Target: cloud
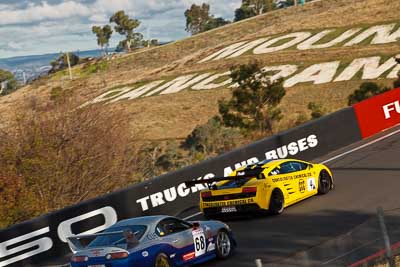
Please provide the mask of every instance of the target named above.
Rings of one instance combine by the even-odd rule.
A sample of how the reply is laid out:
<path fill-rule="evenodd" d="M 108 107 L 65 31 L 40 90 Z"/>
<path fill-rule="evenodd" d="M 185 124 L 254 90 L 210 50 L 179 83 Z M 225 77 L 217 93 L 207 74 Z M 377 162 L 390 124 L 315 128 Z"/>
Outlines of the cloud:
<path fill-rule="evenodd" d="M 193 3 L 198 4 L 205 2 L 211 5 L 211 13 L 218 17 L 222 16 L 226 19 L 233 19 L 234 9 L 240 6 L 241 0 L 46 0 L 32 0 L 26 1 L 2 0 L 0 6 L 0 57 L 6 57 L 16 55 L 57 52 L 61 50 L 93 49 L 97 47 L 96 39 L 91 30 L 92 25 L 103 25 L 109 23 L 109 17 L 118 10 L 124 10 L 129 16 L 141 20 L 141 25 L 137 30 L 142 32 L 147 39 L 147 32 L 150 38 L 154 38 L 163 41 L 171 41 L 186 37 L 184 11 L 189 8 Z M 110 46 L 115 46 L 122 37 L 114 32 Z"/>
<path fill-rule="evenodd" d="M 60 20 L 72 17 L 88 18 L 92 21 L 99 21 L 104 22 L 104 18 L 109 18 L 110 15 L 119 10 L 124 10 L 131 16 L 143 19 L 173 10 L 180 10 L 182 18 L 185 9 L 190 7 L 192 3 L 199 4 L 206 2 L 211 5 L 211 12 L 215 12 L 218 16 L 231 17 L 233 16 L 232 8 L 240 5 L 241 0 L 210 0 L 206 1 L 202 0 L 196 0 L 192 1 L 186 0 L 149 0 L 145 1 L 141 0 L 96 0 L 95 2 L 87 3 L 76 1 L 63 1 L 56 4 L 50 4 L 46 1 L 28 3 L 25 8 L 17 8 L 17 6 L 9 4 L 0 4 L 0 25 L 25 24 L 51 20 Z"/>
<path fill-rule="evenodd" d="M 76 16 L 80 17 L 85 16 L 90 16 L 91 11 L 88 7 L 80 3 L 72 1 L 68 1 L 55 5 L 50 5 L 45 1 L 38 4 L 30 3 L 26 9 L 3 9 L 0 13 L 0 25 L 4 25 L 21 24 L 37 22 L 56 19 L 58 20 Z"/>
<path fill-rule="evenodd" d="M 22 47 L 22 44 L 12 41 L 10 41 L 7 45 L 7 47 L 13 50 L 18 50 L 22 49 L 23 45 Z"/>
<path fill-rule="evenodd" d="M 0 4 L 0 11 L 6 10 L 9 9 L 9 5 L 4 4 Z"/>
<path fill-rule="evenodd" d="M 110 18 L 106 16 L 106 14 L 97 13 L 92 15 L 89 18 L 90 21 L 97 24 L 104 24 L 108 23 L 109 19 Z"/>

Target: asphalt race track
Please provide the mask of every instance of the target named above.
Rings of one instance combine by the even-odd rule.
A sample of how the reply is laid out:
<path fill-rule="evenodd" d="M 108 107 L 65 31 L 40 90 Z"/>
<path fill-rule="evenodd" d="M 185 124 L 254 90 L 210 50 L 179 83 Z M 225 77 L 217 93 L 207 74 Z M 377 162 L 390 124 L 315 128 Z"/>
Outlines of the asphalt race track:
<path fill-rule="evenodd" d="M 335 152 L 322 158 L 316 159 L 315 162 L 321 162 L 329 160 L 326 164 L 333 170 L 335 182 L 335 189 L 326 195 L 311 198 L 288 208 L 280 216 L 259 216 L 252 218 L 237 219 L 228 221 L 235 234 L 239 244 L 235 254 L 229 259 L 225 261 L 215 261 L 202 265 L 223 267 L 249 266 L 256 267 L 255 259 L 261 259 L 263 264 L 270 266 L 285 266 L 282 261 L 293 256 L 298 252 L 310 249 L 326 241 L 348 232 L 371 218 L 376 218 L 376 206 L 382 206 L 384 210 L 394 210 L 400 207 L 400 165 L 400 126 L 390 130 L 368 139 Z M 373 249 L 359 250 L 358 254 L 344 261 L 346 265 L 376 252 L 381 248 L 381 241 Z M 334 264 L 334 258 L 342 255 L 323 255 L 317 264 L 311 266 L 343 266 L 343 262 Z M 392 243 L 400 241 L 400 234 L 397 240 L 391 240 Z M 296 265 L 305 265 L 298 261 Z M 332 158 L 340 154 L 337 159 Z M 398 221 L 400 225 L 400 211 Z M 200 215 L 194 219 L 201 219 Z M 359 147 L 372 142 L 364 147 Z M 349 153 L 353 149 L 357 150 Z"/>

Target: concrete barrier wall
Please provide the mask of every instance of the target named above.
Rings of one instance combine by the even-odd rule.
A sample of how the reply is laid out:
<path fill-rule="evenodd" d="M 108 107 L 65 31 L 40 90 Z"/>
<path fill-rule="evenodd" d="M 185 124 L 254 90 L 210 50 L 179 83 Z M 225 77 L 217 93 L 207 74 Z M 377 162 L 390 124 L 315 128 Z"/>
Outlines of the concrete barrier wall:
<path fill-rule="evenodd" d="M 268 158 L 297 158 L 310 160 L 360 140 L 361 136 L 356 117 L 353 108 L 347 108 L 287 131 L 259 141 L 252 144 L 200 163 L 129 187 L 125 189 L 60 210 L 0 231 L 0 266 L 17 266 L 38 265 L 42 266 L 49 262 L 56 263 L 65 263 L 65 255 L 71 253 L 66 243 L 66 237 L 74 234 L 98 232 L 119 220 L 131 217 L 155 214 L 179 215 L 191 208 L 198 206 L 198 192 L 203 188 L 202 184 L 191 188 L 186 188 L 183 182 L 192 179 L 225 175 L 239 166 Z"/>

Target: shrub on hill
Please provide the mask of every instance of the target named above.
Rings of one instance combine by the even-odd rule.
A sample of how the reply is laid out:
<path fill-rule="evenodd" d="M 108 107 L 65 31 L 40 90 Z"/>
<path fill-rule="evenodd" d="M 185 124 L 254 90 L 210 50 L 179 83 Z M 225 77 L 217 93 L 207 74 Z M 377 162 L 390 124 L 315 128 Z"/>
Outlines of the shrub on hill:
<path fill-rule="evenodd" d="M 252 131 L 267 132 L 272 133 L 273 127 L 273 122 L 281 120 L 281 110 L 277 107 L 285 94 L 285 90 L 283 86 L 283 80 L 271 81 L 266 72 L 262 70 L 261 64 L 257 61 L 252 63 L 238 66 L 231 69 L 231 77 L 233 82 L 239 86 L 232 89 L 232 98 L 228 101 L 219 101 L 219 111 L 225 126 L 232 127 L 237 127 L 245 130 Z"/>
<path fill-rule="evenodd" d="M 136 172 L 141 174 L 142 180 L 147 180 L 165 173 L 171 171 L 184 167 L 188 165 L 192 164 L 191 159 L 185 155 L 184 151 L 180 147 L 179 142 L 175 140 L 164 140 L 162 141 L 155 141 L 143 144 L 143 146 L 139 149 L 138 154 L 138 161 L 137 168 Z"/>
<path fill-rule="evenodd" d="M 208 156 L 213 156 L 232 150 L 236 146 L 237 140 L 241 138 L 241 134 L 237 130 L 225 127 L 223 125 L 221 121 L 218 117 L 212 117 L 206 124 L 197 126 L 192 132 L 185 140 L 182 144 L 182 147 L 190 151 L 194 154 L 198 152 L 204 155 L 201 157 Z"/>
<path fill-rule="evenodd" d="M 12 177 L 18 177 L 21 181 L 16 181 L 15 194 L 22 188 L 31 194 L 40 203 L 40 207 L 34 209 L 34 213 L 44 213 L 70 205 L 114 190 L 136 181 L 142 176 L 136 173 L 137 164 L 136 149 L 131 137 L 126 119 L 117 111 L 110 111 L 96 105 L 72 110 L 70 101 L 61 101 L 54 105 L 49 104 L 41 108 L 36 101 L 32 101 L 32 105 L 28 111 L 18 113 L 9 125 L 8 130 L 0 132 L 0 174 Z M 11 221 L 1 221 L 2 224 L 15 223 Z M 14 218 L 27 219 L 23 215 Z M 10 210 L 11 214 L 18 211 Z"/>
<path fill-rule="evenodd" d="M 11 72 L 1 69 L 0 70 L 0 96 L 8 94 L 17 89 L 17 83 L 15 79 L 13 74 Z"/>
<path fill-rule="evenodd" d="M 311 117 L 312 119 L 316 119 L 321 117 L 325 115 L 327 113 L 326 111 L 321 104 L 313 102 L 309 102 L 308 106 L 307 107 L 311 112 Z"/>
<path fill-rule="evenodd" d="M 355 90 L 348 98 L 348 105 L 350 106 L 357 103 L 362 101 L 379 94 L 384 93 L 390 90 L 390 88 L 386 87 L 382 87 L 375 83 L 371 82 L 365 82 L 360 85 L 359 89 Z"/>
<path fill-rule="evenodd" d="M 49 62 L 52 67 L 50 71 L 48 72 L 53 73 L 68 68 L 68 64 L 67 53 L 62 53 L 58 58 L 53 61 Z M 78 64 L 80 59 L 79 58 L 76 54 L 68 52 L 69 59 L 71 67 L 72 66 L 74 66 Z"/>

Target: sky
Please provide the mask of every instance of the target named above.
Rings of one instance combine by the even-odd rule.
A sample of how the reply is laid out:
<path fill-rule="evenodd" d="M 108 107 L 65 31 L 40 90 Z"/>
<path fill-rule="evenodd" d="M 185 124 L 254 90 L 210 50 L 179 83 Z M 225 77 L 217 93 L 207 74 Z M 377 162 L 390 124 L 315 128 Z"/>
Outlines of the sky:
<path fill-rule="evenodd" d="M 204 2 L 210 4 L 212 15 L 232 20 L 235 9 L 240 6 L 241 0 L 45 0 L 0 0 L 0 58 L 55 53 L 62 51 L 80 51 L 98 48 L 96 37 L 91 31 L 92 26 L 97 25 L 101 26 L 109 23 L 110 16 L 118 10 L 123 10 L 131 17 L 141 21 L 141 25 L 137 30 L 143 34 L 145 39 L 157 39 L 162 42 L 181 39 L 189 35 L 185 30 L 185 21 L 184 12 L 193 4 L 200 4 Z M 110 46 L 114 48 L 123 37 L 114 31 Z"/>

